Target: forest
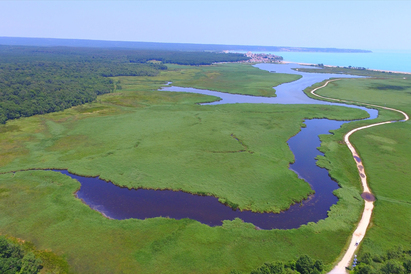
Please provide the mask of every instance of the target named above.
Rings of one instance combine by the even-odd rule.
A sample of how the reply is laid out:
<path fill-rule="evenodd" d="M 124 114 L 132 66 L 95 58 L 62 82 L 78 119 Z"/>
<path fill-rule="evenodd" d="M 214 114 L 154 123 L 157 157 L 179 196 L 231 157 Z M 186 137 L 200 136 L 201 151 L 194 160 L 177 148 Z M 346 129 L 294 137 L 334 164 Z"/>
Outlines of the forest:
<path fill-rule="evenodd" d="M 108 49 L 53 47 L 0 46 L 0 123 L 4 124 L 7 120 L 63 110 L 78 105 L 94 101 L 98 95 L 113 92 L 117 85 L 108 77 L 121 76 L 156 76 L 162 70 L 167 70 L 167 66 L 162 63 L 172 63 L 188 65 L 207 65 L 217 62 L 228 62 L 248 60 L 243 54 L 226 54 L 210 52 L 157 51 L 153 50 Z M 119 82 L 116 87 L 120 87 Z"/>

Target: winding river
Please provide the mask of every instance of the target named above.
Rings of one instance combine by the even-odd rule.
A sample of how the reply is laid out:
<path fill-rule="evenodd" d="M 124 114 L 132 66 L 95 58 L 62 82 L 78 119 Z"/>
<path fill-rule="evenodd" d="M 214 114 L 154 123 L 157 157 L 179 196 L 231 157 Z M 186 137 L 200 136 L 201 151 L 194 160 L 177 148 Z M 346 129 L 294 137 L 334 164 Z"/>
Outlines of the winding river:
<path fill-rule="evenodd" d="M 332 192 L 339 187 L 329 176 L 327 170 L 320 168 L 316 165 L 315 157 L 322 154 L 316 148 L 320 146 L 319 134 L 327 134 L 330 130 L 337 129 L 348 121 L 337 121 L 325 119 L 305 120 L 306 127 L 287 142 L 295 156 L 295 163 L 289 167 L 312 186 L 316 193 L 300 204 L 293 205 L 287 210 L 278 214 L 270 213 L 255 213 L 248 211 L 233 210 L 229 207 L 222 204 L 214 197 L 194 195 L 178 191 L 133 189 L 122 188 L 98 178 L 91 178 L 75 175 L 63 170 L 55 170 L 78 180 L 82 186 L 76 195 L 92 208 L 99 211 L 109 218 L 118 219 L 136 218 L 141 219 L 163 216 L 177 219 L 190 218 L 211 226 L 221 225 L 223 220 L 231 220 L 238 218 L 253 224 L 258 228 L 265 229 L 287 229 L 296 228 L 309 222 L 316 222 L 327 217 L 328 209 L 339 200 Z M 288 104 L 314 104 L 341 105 L 366 110 L 370 115 L 370 119 L 376 118 L 378 114 L 377 110 L 350 105 L 314 100 L 305 95 L 302 91 L 313 84 L 332 78 L 348 78 L 352 76 L 338 74 L 306 73 L 293 70 L 293 68 L 304 67 L 296 64 L 258 64 L 258 68 L 272 72 L 281 73 L 297 74 L 303 76 L 298 80 L 275 87 L 277 97 L 262 97 L 231 94 L 212 91 L 170 86 L 165 86 L 162 90 L 173 92 L 188 92 L 205 94 L 219 97 L 221 100 L 206 104 L 249 103 Z"/>

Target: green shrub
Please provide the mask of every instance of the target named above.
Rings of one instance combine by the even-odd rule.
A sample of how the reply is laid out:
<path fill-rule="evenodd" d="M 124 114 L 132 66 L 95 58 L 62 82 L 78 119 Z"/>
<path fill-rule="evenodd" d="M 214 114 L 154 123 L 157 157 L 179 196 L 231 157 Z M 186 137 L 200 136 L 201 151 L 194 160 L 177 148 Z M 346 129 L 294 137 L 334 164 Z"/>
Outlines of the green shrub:
<path fill-rule="evenodd" d="M 37 273 L 43 268 L 41 260 L 35 257 L 35 255 L 31 252 L 25 253 L 19 245 L 8 242 L 4 237 L 0 237 L 0 273 L 8 274 L 8 273 L 12 274 L 13 273 L 26 274 Z"/>
<path fill-rule="evenodd" d="M 262 266 L 257 269 L 252 271 L 251 274 L 283 274 L 294 273 L 299 274 L 297 273 L 306 274 L 319 274 L 323 272 L 324 268 L 323 262 L 319 260 L 314 261 L 312 258 L 307 255 L 301 255 L 297 261 L 290 261 L 286 263 L 276 261 L 272 263 L 266 263 Z"/>
<path fill-rule="evenodd" d="M 391 260 L 387 262 L 380 270 L 381 273 L 390 274 L 400 274 L 405 273 L 405 269 L 404 268 L 400 262 L 393 260 Z"/>

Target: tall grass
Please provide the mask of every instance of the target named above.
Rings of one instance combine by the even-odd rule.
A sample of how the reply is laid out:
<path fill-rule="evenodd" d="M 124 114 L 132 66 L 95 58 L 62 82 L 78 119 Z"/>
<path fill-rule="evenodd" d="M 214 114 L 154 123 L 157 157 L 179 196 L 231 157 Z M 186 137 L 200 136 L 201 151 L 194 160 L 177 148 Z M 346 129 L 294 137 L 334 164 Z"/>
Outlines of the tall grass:
<path fill-rule="evenodd" d="M 274 87 L 283 83 L 292 82 L 302 77 L 299 75 L 272 73 L 245 64 L 240 66 L 237 64 L 219 64 L 221 65 L 204 67 L 196 70 L 188 67 L 176 66 L 170 66 L 170 69 L 174 69 L 190 75 L 189 78 L 179 79 L 173 80 L 173 85 L 185 87 L 193 87 L 201 89 L 208 89 L 223 92 L 238 94 L 243 94 L 272 97 L 276 96 Z"/>
<path fill-rule="evenodd" d="M 351 137 L 351 141 L 356 147 L 362 158 L 369 181 L 369 185 L 376 197 L 375 207 L 371 224 L 361 247 L 361 252 L 370 252 L 382 254 L 386 250 L 400 244 L 406 246 L 411 244 L 411 186 L 409 178 L 411 177 L 411 143 L 408 138 L 411 134 L 410 122 L 399 122 L 371 128 L 357 132 Z M 384 79 L 361 79 L 339 80 L 316 92 L 325 96 L 368 103 L 395 108 L 411 114 L 411 80 L 409 76 L 392 75 L 392 78 Z M 400 115 L 386 111 L 381 111 L 379 120 L 389 120 L 404 119 Z M 335 163 L 335 157 L 330 153 L 326 152 L 326 157 Z"/>
<path fill-rule="evenodd" d="M 193 193 L 210 193 L 239 208 L 257 211 L 277 211 L 288 208 L 292 202 L 305 198 L 312 189 L 287 168 L 294 158 L 286 143 L 289 138 L 299 132 L 303 119 L 326 116 L 331 119 L 358 119 L 367 115 L 363 111 L 331 106 L 267 105 L 233 105 L 201 106 L 194 103 L 212 100 L 216 98 L 195 94 L 171 93 L 156 91 L 165 82 L 178 79 L 188 81 L 193 74 L 187 67 L 181 70 L 161 73 L 158 77 L 118 77 L 123 89 L 117 93 L 100 96 L 97 102 L 61 112 L 10 121 L 0 128 L 0 173 L 35 168 L 66 168 L 77 174 L 92 176 L 98 175 L 121 186 L 134 187 L 181 189 Z M 327 219 L 290 230 L 256 230 L 253 225 L 237 220 L 224 222 L 221 227 L 209 227 L 193 220 L 176 220 L 165 218 L 118 220 L 109 220 L 74 197 L 73 193 L 80 187 L 79 183 L 61 174 L 47 171 L 24 171 L 0 175 L 0 233 L 31 241 L 37 248 L 50 250 L 67 258 L 71 271 L 82 273 L 227 273 L 232 269 L 251 271 L 263 263 L 275 260 L 288 261 L 304 254 L 323 261 L 330 267 L 341 252 L 361 211 L 362 203 L 353 173 L 355 166 L 348 161 L 346 149 L 338 143 L 347 126 L 327 139 L 329 149 L 339 147 L 335 157 L 342 157 L 341 162 L 321 160 L 341 181 L 342 188 L 335 191 L 340 200 L 330 211 Z M 212 67 L 192 69 L 206 74 Z M 246 70 L 242 65 L 229 65 L 238 71 Z M 274 75 L 267 74 L 267 84 Z M 245 147 L 254 153 L 241 152 Z M 217 90 L 218 84 L 208 87 Z"/>

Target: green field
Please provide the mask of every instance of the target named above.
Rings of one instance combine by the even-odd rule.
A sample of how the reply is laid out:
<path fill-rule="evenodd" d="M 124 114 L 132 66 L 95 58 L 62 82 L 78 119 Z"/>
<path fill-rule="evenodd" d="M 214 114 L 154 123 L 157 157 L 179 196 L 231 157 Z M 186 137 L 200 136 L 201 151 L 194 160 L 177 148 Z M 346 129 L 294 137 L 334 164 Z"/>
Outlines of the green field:
<path fill-rule="evenodd" d="M 292 204 L 306 198 L 312 191 L 307 183 L 297 178 L 296 174 L 287 168 L 294 158 L 285 141 L 298 132 L 304 118 L 322 117 L 352 119 L 359 116 L 362 111 L 354 111 L 344 108 L 331 108 L 327 106 L 310 106 L 299 112 L 300 106 L 243 105 L 200 106 L 193 103 L 214 100 L 202 95 L 138 90 L 145 84 L 153 84 L 152 78 L 125 77 L 119 79 L 124 87 L 121 93 L 100 96 L 102 103 L 92 104 L 76 108 L 66 112 L 35 117 L 26 120 L 27 126 L 20 126 L 20 121 L 7 125 L 20 128 L 4 135 L 5 140 L 18 140 L 23 137 L 31 140 L 12 150 L 25 151 L 25 154 L 1 167 L 0 171 L 12 171 L 25 169 L 42 168 L 68 169 L 75 173 L 88 176 L 100 176 L 121 186 L 179 190 L 216 196 L 223 202 L 238 205 L 240 209 L 276 212 L 286 209 Z M 123 108 L 112 104 L 126 105 L 124 100 L 145 105 L 137 108 Z M 239 66 L 252 71 L 257 70 L 249 66 Z M 36 131 L 30 131 L 29 127 L 33 127 Z M 266 74 L 270 79 L 274 75 Z M 170 78 L 177 72 L 172 72 Z M 20 131 L 26 132 L 23 136 Z"/>
<path fill-rule="evenodd" d="M 172 81 L 174 86 L 187 87 L 194 87 L 200 89 L 206 89 L 237 94 L 244 94 L 258 96 L 272 97 L 276 96 L 274 87 L 284 83 L 291 82 L 300 79 L 300 75 L 273 73 L 256 68 L 246 64 L 240 66 L 237 64 L 223 64 L 225 65 L 211 66 L 205 66 L 200 69 L 194 69 L 191 67 L 187 67 L 168 65 L 169 69 L 176 69 L 189 76 Z"/>
<path fill-rule="evenodd" d="M 399 244 L 408 247 L 411 243 L 411 186 L 410 182 L 411 172 L 411 146 L 409 139 L 411 132 L 410 121 L 375 127 L 354 133 L 351 138 L 362 158 L 369 180 L 369 185 L 377 199 L 370 228 L 361 247 L 361 251 L 381 254 L 390 248 Z M 397 76 L 393 79 L 369 79 L 341 80 L 331 83 L 329 87 L 319 90 L 318 94 L 331 97 L 368 103 L 395 108 L 411 114 L 411 77 L 403 74 L 401 77 Z M 392 119 L 404 118 L 400 116 L 390 118 Z"/>
<path fill-rule="evenodd" d="M 121 186 L 179 190 L 216 196 L 223 202 L 239 205 L 241 209 L 277 212 L 307 197 L 311 191 L 307 183 L 297 178 L 296 174 L 287 169 L 294 158 L 285 142 L 300 130 L 303 120 L 308 118 L 353 119 L 364 118 L 367 114 L 360 110 L 331 106 L 309 105 L 228 105 L 202 106 L 195 103 L 212 101 L 217 98 L 196 94 L 160 92 L 156 90 L 170 80 L 175 84 L 238 93 L 268 95 L 274 85 L 293 79 L 259 70 L 248 65 L 231 64 L 193 68 L 178 66 L 155 77 L 117 77 L 123 88 L 115 93 L 99 96 L 97 102 L 54 113 L 10 121 L 0 127 L 0 173 L 35 168 L 64 168 L 81 175 L 94 176 L 98 175 Z M 118 220 L 107 219 L 74 197 L 73 193 L 80 187 L 79 183 L 61 174 L 48 171 L 24 171 L 0 175 L 0 233 L 31 241 L 40 249 L 49 250 L 66 257 L 72 272 L 87 273 L 228 273 L 233 269 L 248 272 L 264 263 L 276 260 L 287 261 L 304 254 L 323 261 L 330 268 L 341 254 L 362 210 L 359 181 L 355 166 L 348 150 L 342 142 L 342 134 L 357 124 L 370 122 L 358 121 L 344 126 L 333 135 L 327 135 L 321 148 L 330 158 L 321 157 L 319 164 L 330 169 L 342 188 L 335 191 L 340 200 L 331 210 L 327 219 L 290 230 L 261 231 L 239 220 L 227 221 L 221 227 L 209 227 L 193 220 L 176 220 L 165 218 Z M 238 90 L 224 83 L 231 81 L 241 83 L 247 76 L 247 89 Z M 357 85 L 357 80 L 345 80 L 338 84 Z M 388 112 L 382 112 L 381 120 L 394 116 Z M 214 86 L 209 75 L 218 75 Z M 237 74 L 230 74 L 228 70 L 236 70 Z M 371 188 L 380 196 L 371 182 Z M 396 197 L 384 194 L 387 199 Z M 371 244 L 379 244 L 376 238 Z M 391 126 L 407 125 L 399 123 Z"/>

